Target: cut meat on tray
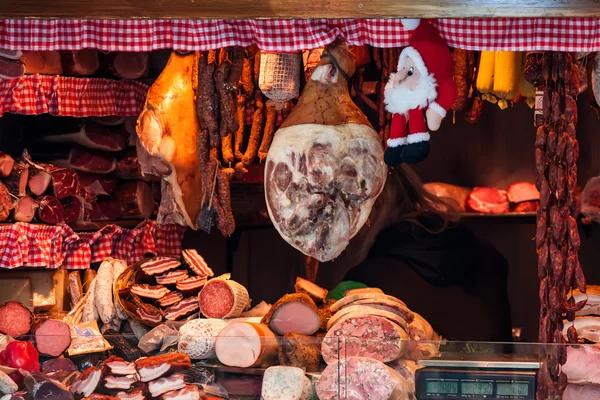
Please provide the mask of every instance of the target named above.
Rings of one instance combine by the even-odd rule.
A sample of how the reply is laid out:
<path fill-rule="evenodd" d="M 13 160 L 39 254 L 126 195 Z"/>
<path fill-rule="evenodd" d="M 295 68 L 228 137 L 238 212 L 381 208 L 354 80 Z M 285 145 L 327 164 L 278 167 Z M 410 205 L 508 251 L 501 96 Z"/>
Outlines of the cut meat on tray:
<path fill-rule="evenodd" d="M 313 300 L 306 294 L 298 293 L 290 294 L 284 296 L 273 305 L 267 315 L 263 318 L 262 323 L 267 324 L 276 334 L 283 335 L 292 332 L 308 335 L 312 335 L 318 331 L 321 325 L 321 318 L 317 307 Z"/>
<path fill-rule="evenodd" d="M 81 124 L 75 132 L 62 132 L 60 133 L 54 132 L 43 135 L 40 140 L 45 143 L 54 143 L 77 144 L 85 147 L 91 149 L 113 152 L 120 151 L 126 148 L 127 136 L 123 126 L 118 126 L 114 127 L 98 124 L 88 120 Z"/>
<path fill-rule="evenodd" d="M 158 300 L 158 304 L 162 307 L 167 307 L 175 304 L 182 300 L 184 297 L 182 293 L 177 291 L 172 291 L 164 296 Z"/>
<path fill-rule="evenodd" d="M 509 204 L 505 191 L 494 188 L 476 187 L 469 195 L 467 202 L 467 207 L 469 210 L 481 213 L 505 213 L 509 211 Z"/>
<path fill-rule="evenodd" d="M 98 387 L 101 381 L 103 375 L 102 370 L 94 367 L 90 367 L 81 373 L 74 383 L 72 385 L 70 389 L 73 394 L 80 395 L 84 397 L 90 396 Z"/>
<path fill-rule="evenodd" d="M 202 276 L 194 276 L 179 281 L 175 284 L 177 289 L 188 294 L 193 292 L 197 293 L 207 282 L 207 278 Z"/>
<path fill-rule="evenodd" d="M 156 276 L 156 280 L 158 284 L 163 285 L 171 285 L 188 278 L 188 272 L 185 270 L 175 270 Z"/>
<path fill-rule="evenodd" d="M 518 182 L 520 183 L 515 183 L 509 186 L 507 190 L 507 197 L 509 202 L 514 203 L 519 203 L 529 201 L 540 201 L 540 194 L 535 185 L 535 184 L 527 182 Z"/>
<path fill-rule="evenodd" d="M 80 146 L 74 146 L 71 150 L 66 158 L 54 159 L 49 162 L 55 165 L 61 167 L 74 169 L 80 171 L 102 174 L 106 174 L 115 170 L 116 166 L 116 160 L 114 154 L 106 152 L 90 150 Z"/>
<path fill-rule="evenodd" d="M 466 202 L 471 190 L 468 188 L 445 183 L 431 182 L 423 185 L 423 188 L 437 198 L 443 201 L 450 209 L 439 210 L 446 212 L 450 211 L 457 212 L 465 212 Z"/>
<path fill-rule="evenodd" d="M 162 355 L 138 359 L 135 363 L 141 382 L 148 382 L 159 378 L 170 371 L 179 371 L 191 367 L 191 360 L 186 354 L 180 353 L 168 353 Z"/>
<path fill-rule="evenodd" d="M 128 181 L 130 182 L 125 182 L 118 186 L 114 196 L 119 200 L 123 207 L 123 218 L 136 219 L 148 219 L 154 211 L 155 205 L 153 193 L 151 188 L 145 181 Z"/>
<path fill-rule="evenodd" d="M 215 278 L 206 283 L 198 296 L 201 313 L 208 318 L 234 318 L 239 317 L 248 304 L 249 298 L 246 288 L 234 281 L 225 279 Z"/>

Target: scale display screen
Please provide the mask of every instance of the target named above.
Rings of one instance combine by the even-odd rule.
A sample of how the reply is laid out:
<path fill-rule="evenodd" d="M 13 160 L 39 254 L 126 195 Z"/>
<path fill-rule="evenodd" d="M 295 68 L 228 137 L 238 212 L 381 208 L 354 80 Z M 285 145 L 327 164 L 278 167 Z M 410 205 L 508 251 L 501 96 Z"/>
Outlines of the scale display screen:
<path fill-rule="evenodd" d="M 492 382 L 477 382 L 461 381 L 461 393 L 468 395 L 491 395 L 493 392 L 493 386 L 494 386 Z"/>
<path fill-rule="evenodd" d="M 426 384 L 426 389 L 427 393 L 432 394 L 458 394 L 458 381 L 428 381 Z"/>
<path fill-rule="evenodd" d="M 529 386 L 527 382 L 498 382 L 496 385 L 496 390 L 498 395 L 509 396 L 527 396 L 529 393 Z"/>

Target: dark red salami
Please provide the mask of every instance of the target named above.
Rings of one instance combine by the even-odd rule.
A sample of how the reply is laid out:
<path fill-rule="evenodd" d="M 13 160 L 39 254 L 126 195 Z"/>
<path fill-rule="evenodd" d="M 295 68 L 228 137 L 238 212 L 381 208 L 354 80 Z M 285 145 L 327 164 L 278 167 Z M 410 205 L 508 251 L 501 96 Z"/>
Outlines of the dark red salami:
<path fill-rule="evenodd" d="M 247 290 L 240 284 L 231 280 L 217 279 L 213 279 L 204 286 L 199 295 L 199 303 L 202 314 L 208 318 L 226 318 L 239 317 L 242 312 L 248 303 L 249 299 Z"/>

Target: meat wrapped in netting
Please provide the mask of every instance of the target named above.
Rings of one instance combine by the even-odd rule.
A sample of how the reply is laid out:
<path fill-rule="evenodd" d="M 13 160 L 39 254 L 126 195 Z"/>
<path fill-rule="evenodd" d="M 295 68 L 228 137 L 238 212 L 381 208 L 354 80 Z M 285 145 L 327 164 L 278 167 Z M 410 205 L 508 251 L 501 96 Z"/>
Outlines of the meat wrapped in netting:
<path fill-rule="evenodd" d="M 266 97 L 277 102 L 285 102 L 298 96 L 300 85 L 300 78 L 301 66 L 300 55 L 295 53 L 271 53 L 261 52 L 260 66 L 259 87 Z"/>
<path fill-rule="evenodd" d="M 227 325 L 226 321 L 219 319 L 196 319 L 188 322 L 180 328 L 179 335 L 178 351 L 185 353 L 192 359 L 206 359 L 215 357 L 215 338 Z"/>

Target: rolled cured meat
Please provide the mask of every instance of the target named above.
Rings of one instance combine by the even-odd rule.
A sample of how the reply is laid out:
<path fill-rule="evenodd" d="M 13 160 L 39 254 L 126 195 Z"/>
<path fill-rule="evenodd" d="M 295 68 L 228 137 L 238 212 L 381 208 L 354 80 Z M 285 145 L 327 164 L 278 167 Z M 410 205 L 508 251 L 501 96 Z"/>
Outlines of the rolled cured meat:
<path fill-rule="evenodd" d="M 321 320 L 318 309 L 313 301 L 308 295 L 300 293 L 286 295 L 276 302 L 262 320 L 262 323 L 268 324 L 271 329 L 279 335 L 283 335 L 289 332 L 293 332 L 311 336 L 319 330 L 321 324 Z"/>
<path fill-rule="evenodd" d="M 322 343 L 321 348 L 323 359 L 329 364 L 342 358 L 359 356 L 371 358 L 383 362 L 390 362 L 403 356 L 406 351 L 409 337 L 406 331 L 397 324 L 383 317 L 372 315 L 364 315 L 353 318 L 344 319 L 329 329 Z"/>
<path fill-rule="evenodd" d="M 411 386 L 409 382 L 397 372 L 379 361 L 370 358 L 360 357 L 353 357 L 340 360 L 328 365 L 315 385 L 317 395 L 320 400 L 355 399 L 386 400 L 402 400 L 412 398 Z"/>
<path fill-rule="evenodd" d="M 331 311 L 334 313 L 345 307 L 354 303 L 361 300 L 368 300 L 377 301 L 384 300 L 391 301 L 397 303 L 406 307 L 405 303 L 395 297 L 387 295 L 377 292 L 361 292 L 357 294 L 349 294 L 339 300 L 330 307 Z"/>
<path fill-rule="evenodd" d="M 215 348 L 215 339 L 223 329 L 227 326 L 227 322 L 221 319 L 196 319 L 186 323 L 180 328 L 179 333 L 178 351 L 186 354 L 192 359 L 207 359 L 216 357 Z"/>
<path fill-rule="evenodd" d="M 278 347 L 276 335 L 271 331 L 267 325 L 247 322 L 235 322 L 230 324 L 221 331 L 217 337 L 215 344 L 215 349 L 216 355 L 220 362 L 228 366 L 246 368 L 267 365 L 276 360 Z"/>
<path fill-rule="evenodd" d="M 239 317 L 249 302 L 249 297 L 246 288 L 240 284 L 232 280 L 228 280 L 219 278 L 215 278 L 206 283 L 198 296 L 201 313 L 208 318 L 232 318 Z"/>

